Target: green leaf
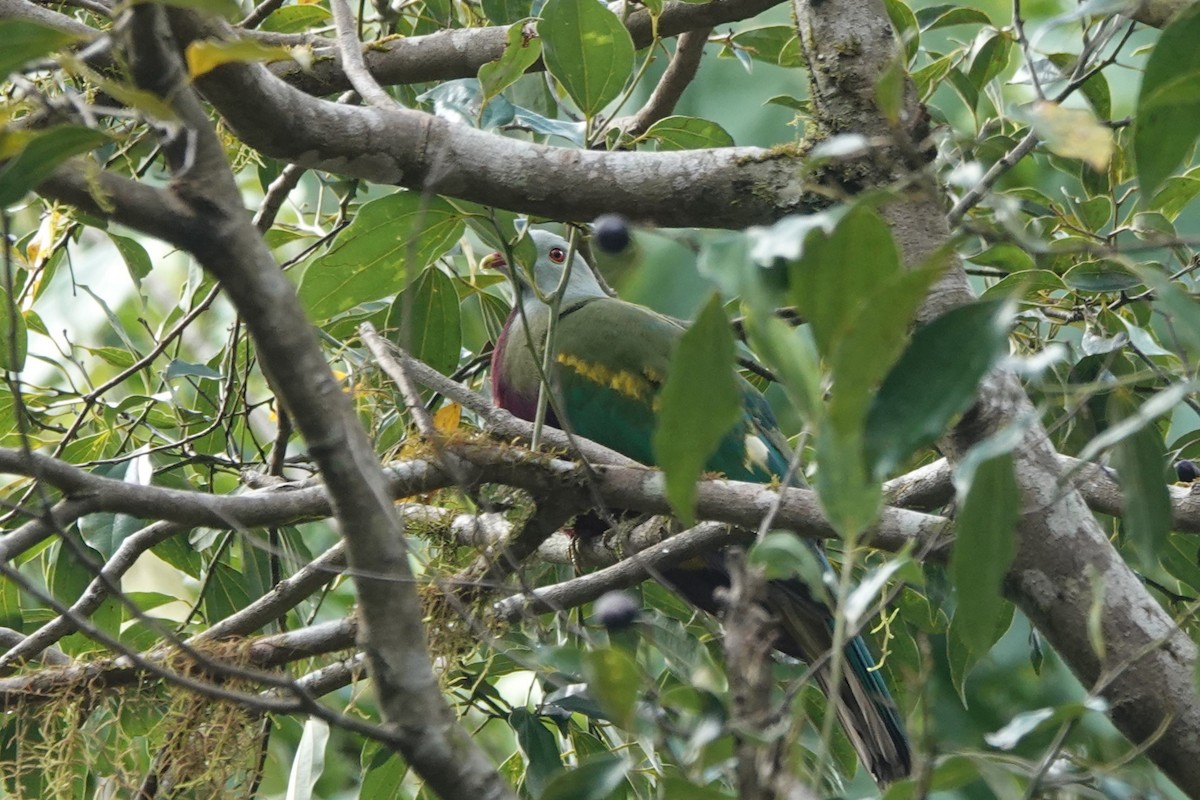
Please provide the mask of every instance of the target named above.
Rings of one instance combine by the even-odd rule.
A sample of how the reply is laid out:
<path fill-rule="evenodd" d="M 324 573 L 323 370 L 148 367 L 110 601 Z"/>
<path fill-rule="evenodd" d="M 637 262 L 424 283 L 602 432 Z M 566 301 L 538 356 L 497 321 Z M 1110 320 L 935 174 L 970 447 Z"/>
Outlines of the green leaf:
<path fill-rule="evenodd" d="M 47 27 L 21 19 L 0 19 L 0 40 L 6 44 L 0 54 L 0 78 L 6 77 L 25 63 L 46 55 L 67 45 L 82 40 L 80 36 Z"/>
<path fill-rule="evenodd" d="M 735 47 L 749 54 L 753 59 L 782 67 L 797 67 L 805 65 L 799 51 L 798 42 L 794 26 L 788 25 L 772 25 L 748 29 L 733 34 L 731 41 Z"/>
<path fill-rule="evenodd" d="M 131 278 L 136 288 L 140 291 L 143 279 L 149 275 L 152 270 L 152 263 L 149 255 L 143 246 L 137 241 L 131 238 L 116 235 L 110 232 L 109 237 L 113 242 L 125 263 Z"/>
<path fill-rule="evenodd" d="M 8 159 L 0 171 L 0 208 L 20 201 L 24 195 L 35 188 L 61 164 L 71 157 L 92 150 L 109 140 L 105 135 L 97 131 L 81 126 L 64 125 L 37 132 L 0 132 L 0 159 Z"/>
<path fill-rule="evenodd" d="M 1156 299 L 1156 310 L 1167 316 L 1171 324 L 1169 337 L 1163 337 L 1163 344 L 1187 358 L 1191 358 L 1200 353 L 1200 307 L 1193 298 L 1165 275 L 1157 266 L 1144 264 L 1137 267 L 1136 271 L 1143 279 L 1146 285 L 1154 291 Z"/>
<path fill-rule="evenodd" d="M 591 694 L 604 714 L 617 725 L 628 730 L 632 728 L 635 718 L 634 714 L 639 688 L 639 674 L 637 666 L 625 651 L 615 646 L 587 652 L 584 662 L 584 675 Z"/>
<path fill-rule="evenodd" d="M 500 57 L 494 61 L 482 65 L 478 72 L 478 78 L 485 103 L 518 80 L 542 55 L 542 41 L 535 33 L 532 24 L 525 20 L 512 24 L 508 29 L 505 48 Z"/>
<path fill-rule="evenodd" d="M 1069 269 L 1062 277 L 1063 282 L 1070 288 L 1080 292 L 1099 293 L 1126 291 L 1142 285 L 1142 280 L 1118 261 L 1104 259 L 1085 261 Z"/>
<path fill-rule="evenodd" d="M 922 30 L 928 30 L 965 24 L 978 25 L 989 25 L 991 20 L 982 10 L 963 6 L 947 5 L 939 5 L 923 8 L 917 11 L 915 15 Z"/>
<path fill-rule="evenodd" d="M 172 359 L 165 373 L 165 378 L 170 379 L 180 377 L 188 377 L 211 380 L 220 380 L 224 377 L 220 372 L 206 365 L 190 363 L 181 359 Z"/>
<path fill-rule="evenodd" d="M 462 330 L 459 299 L 453 280 L 435 266 L 426 269 L 416 281 L 399 295 L 389 308 L 385 326 L 396 335 L 399 343 L 409 354 L 445 374 L 451 373 L 458 365 L 462 344 Z"/>
<path fill-rule="evenodd" d="M 482 8 L 487 19 L 497 25 L 508 25 L 531 16 L 532 12 L 530 0 L 482 0 Z"/>
<path fill-rule="evenodd" d="M 307 32 L 311 28 L 323 26 L 329 23 L 331 14 L 329 10 L 313 3 L 279 8 L 270 14 L 259 27 L 259 30 L 277 33 L 294 34 Z"/>
<path fill-rule="evenodd" d="M 1134 430 L 1116 444 L 1113 461 L 1122 489 L 1124 530 L 1147 566 L 1156 564 L 1160 553 L 1165 547 L 1172 522 L 1172 512 L 1168 484 L 1170 480 L 1165 443 L 1154 424 L 1146 424 Z M 1137 416 L 1140 408 L 1136 397 L 1129 388 L 1119 387 L 1111 393 L 1108 404 L 1109 419 L 1119 420 Z"/>
<path fill-rule="evenodd" d="M 408 764 L 392 748 L 375 741 L 369 741 L 364 744 L 360 759 L 362 780 L 359 798 L 402 798 L 407 796 L 401 789 L 405 778 L 408 774 Z"/>
<path fill-rule="evenodd" d="M 516 735 L 518 745 L 526 757 L 525 786 L 533 797 L 541 796 L 550 779 L 562 771 L 562 763 L 557 741 L 554 735 L 539 718 L 523 707 L 513 708 L 507 720 Z"/>
<path fill-rule="evenodd" d="M 446 252 L 462 235 L 464 225 L 458 212 L 442 198 L 413 192 L 400 192 L 362 205 L 352 223 L 337 236 L 330 250 L 315 258 L 305 271 L 299 290 L 300 298 L 315 321 L 322 321 L 365 302 L 382 298 L 400 291 L 405 285 L 408 272 L 424 268 Z"/>
<path fill-rule="evenodd" d="M 577 768 L 559 774 L 547 785 L 539 800 L 606 800 L 622 785 L 629 770 L 629 763 L 623 758 L 607 754 L 583 760 Z"/>
<path fill-rule="evenodd" d="M 20 605 L 20 591 L 16 583 L 6 579 L 0 581 L 0 626 L 13 629 L 19 631 L 23 630 L 23 617 Z"/>
<path fill-rule="evenodd" d="M 1010 55 L 1012 41 L 1006 33 L 999 31 L 995 31 L 985 34 L 984 42 L 975 50 L 967 76 L 969 82 L 976 90 L 981 92 L 984 86 L 1003 71 L 1007 67 Z"/>
<path fill-rule="evenodd" d="M 15 371 L 24 370 L 28 347 L 28 332 L 24 316 L 10 301 L 9 293 L 0 285 L 0 369 Z"/>
<path fill-rule="evenodd" d="M 997 600 L 997 618 L 993 627 L 986 630 L 988 644 L 978 649 L 968 645 L 963 630 L 967 622 L 956 615 L 951 621 L 946 637 L 947 659 L 950 670 L 952 684 L 965 706 L 967 702 L 965 686 L 966 680 L 972 670 L 983 660 L 994 644 L 998 642 L 1011 625 L 1016 610 L 1012 604 L 1003 600 Z M 977 632 L 976 639 L 981 636 Z"/>
<path fill-rule="evenodd" d="M 965 499 L 961 497 L 962 509 L 958 517 L 957 535 L 950 567 L 950 576 L 957 593 L 956 622 L 960 623 L 960 635 L 974 653 L 986 652 L 993 642 L 991 637 L 1001 612 L 1001 585 L 1015 554 L 1014 532 L 1019 516 L 1019 493 L 1014 474 L 1011 454 L 1004 453 L 978 464 Z"/>
<path fill-rule="evenodd" d="M 921 328 L 915 333 L 909 346 L 890 372 L 872 401 L 866 424 L 867 460 L 873 475 L 882 476 L 894 470 L 917 449 L 940 436 L 955 418 L 972 405 L 979 382 L 1008 351 L 1008 332 L 1013 309 L 1005 299 L 979 302 L 955 308 Z"/>
<path fill-rule="evenodd" d="M 124 514 L 98 513 L 82 517 L 78 523 L 81 535 L 86 543 L 100 553 L 104 559 L 109 559 L 127 537 L 139 530 L 146 524 L 143 520 Z M 143 453 L 122 462 L 98 466 L 91 471 L 97 475 L 138 485 L 149 485 L 151 481 L 151 466 L 149 456 Z"/>
<path fill-rule="evenodd" d="M 938 265 L 905 272 L 898 271 L 890 280 L 881 281 L 840 332 L 835 348 L 828 356 L 833 381 L 830 409 L 831 420 L 843 431 L 861 430 L 867 410 L 875 391 L 904 349 L 908 329 L 928 289 L 941 273 L 942 268 Z"/>
<path fill-rule="evenodd" d="M 542 10 L 538 30 L 543 42 L 544 59 L 547 69 L 556 78 L 587 117 L 593 117 L 620 95 L 633 68 L 635 52 L 631 37 L 622 22 L 604 5 L 596 0 L 548 0 Z"/>
<path fill-rule="evenodd" d="M 251 39 L 223 40 L 211 39 L 192 41 L 184 50 L 189 77 L 194 78 L 199 77 L 224 64 L 232 63 L 291 60 L 292 56 L 291 51 L 284 47 L 267 45 Z"/>
<path fill-rule="evenodd" d="M 831 599 L 824 581 L 826 567 L 819 558 L 812 544 L 791 531 L 773 531 L 756 541 L 748 553 L 747 562 L 750 566 L 761 569 L 765 577 L 770 580 L 797 578 L 804 582 L 812 596 L 820 602 L 829 603 Z"/>
<path fill-rule="evenodd" d="M 1007 243 L 1000 243 L 989 247 L 977 254 L 970 256 L 968 260 L 978 265 L 993 267 L 1011 272 L 1030 270 L 1035 268 L 1035 261 L 1026 250 L 1015 244 Z"/>
<path fill-rule="evenodd" d="M 801 335 L 799 331 L 781 320 L 768 310 L 764 312 L 752 307 L 746 315 L 746 330 L 753 349 L 779 379 L 789 399 L 807 420 L 816 420 L 822 412 L 822 380 L 818 356 L 809 338 Z"/>
<path fill-rule="evenodd" d="M 790 298 L 810 325 L 821 353 L 826 356 L 834 352 L 844 332 L 858 312 L 861 300 L 873 294 L 878 286 L 892 279 L 900 271 L 900 256 L 888 228 L 872 209 L 856 205 L 837 221 L 832 233 L 826 234 L 824 227 L 807 232 L 801 257 L 789 268 Z"/>
<path fill-rule="evenodd" d="M 666 382 L 660 394 L 661 406 L 653 447 L 658 464 L 665 472 L 667 497 L 678 515 L 687 524 L 692 524 L 697 480 L 706 462 L 741 415 L 741 395 L 735 377 L 735 347 L 731 331 L 719 296 L 714 293 L 693 324 L 683 333 L 672 360 Z"/>
<path fill-rule="evenodd" d="M 306 719 L 301 737 L 295 753 L 288 781 L 287 792 L 288 800 L 311 800 L 314 796 L 314 789 L 325 767 L 326 749 L 330 731 L 329 724 L 320 718 L 310 716 Z"/>
<path fill-rule="evenodd" d="M 1200 6 L 1190 5 L 1164 29 L 1147 61 L 1134 115 L 1133 154 L 1142 195 L 1147 201 L 1188 154 L 1200 133 L 1200 50 L 1194 46 L 1200 38 Z"/>
<path fill-rule="evenodd" d="M 719 124 L 703 119 L 684 116 L 671 116 L 660 120 L 653 124 L 639 140 L 648 139 L 656 141 L 659 151 L 730 147 L 734 146 L 734 140 Z"/>
<path fill-rule="evenodd" d="M 910 63 L 917 54 L 920 48 L 920 30 L 915 16 L 909 6 L 901 0 L 885 0 L 885 7 L 897 36 L 905 47 L 905 63 Z M 899 74 L 903 75 L 904 64 L 898 65 Z"/>

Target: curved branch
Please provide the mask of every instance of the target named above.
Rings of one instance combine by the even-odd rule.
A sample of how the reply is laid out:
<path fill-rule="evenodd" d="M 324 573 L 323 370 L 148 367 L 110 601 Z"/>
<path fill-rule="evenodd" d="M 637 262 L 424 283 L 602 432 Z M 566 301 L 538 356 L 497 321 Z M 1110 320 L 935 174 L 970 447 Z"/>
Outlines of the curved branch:
<path fill-rule="evenodd" d="M 704 28 L 687 32 L 680 36 L 670 62 L 648 100 L 636 113 L 627 118 L 614 120 L 609 127 L 621 130 L 627 135 L 635 138 L 641 136 L 656 122 L 672 114 L 683 92 L 696 76 L 707 40 L 713 28 Z"/>
<path fill-rule="evenodd" d="M 500 57 L 505 47 L 508 25 L 479 28 L 451 29 L 425 35 L 372 43 L 370 51 L 365 54 L 367 68 L 378 82 L 385 85 L 406 84 L 474 77 L 481 66 Z M 714 0 L 701 4 L 674 1 L 665 3 L 658 24 L 658 36 L 668 38 L 687 32 L 747 19 L 779 4 L 782 0 Z M 331 42 L 327 49 L 316 49 L 316 62 L 306 69 L 295 63 L 280 62 L 270 67 L 273 73 L 307 94 L 325 96 L 351 87 Z M 638 50 L 653 43 L 652 18 L 647 10 L 639 10 L 629 15 L 626 25 Z M 545 69 L 539 61 L 531 70 Z"/>

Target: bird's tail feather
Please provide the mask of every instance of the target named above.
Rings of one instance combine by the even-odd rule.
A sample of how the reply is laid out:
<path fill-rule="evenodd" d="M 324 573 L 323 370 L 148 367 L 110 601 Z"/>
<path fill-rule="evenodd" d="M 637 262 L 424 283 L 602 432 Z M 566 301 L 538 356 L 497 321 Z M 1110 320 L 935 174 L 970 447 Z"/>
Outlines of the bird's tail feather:
<path fill-rule="evenodd" d="M 886 785 L 908 776 L 912 766 L 911 751 L 895 704 L 881 678 L 861 637 L 856 636 L 846 646 L 840 692 L 835 695 L 829 684 L 831 677 L 828 664 L 815 671 L 815 677 L 829 701 L 834 704 L 839 719 L 861 761 L 880 785 Z"/>
<path fill-rule="evenodd" d="M 825 608 L 789 582 L 771 583 L 771 609 L 779 615 L 782 637 L 776 643 L 777 649 L 810 663 L 824 657 L 824 662 L 813 673 L 829 702 L 834 705 L 838 717 L 861 761 L 880 785 L 885 785 L 910 775 L 912 763 L 911 751 L 897 707 L 886 686 L 863 639 L 856 635 L 845 644 L 840 693 L 831 692 L 830 667 L 827 656 L 832 645 L 832 619 Z"/>

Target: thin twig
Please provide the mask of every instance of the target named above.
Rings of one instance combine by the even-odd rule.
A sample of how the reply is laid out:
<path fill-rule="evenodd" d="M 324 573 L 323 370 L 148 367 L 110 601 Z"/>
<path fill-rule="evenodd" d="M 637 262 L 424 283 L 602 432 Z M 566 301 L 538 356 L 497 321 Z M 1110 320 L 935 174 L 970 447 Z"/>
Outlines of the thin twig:
<path fill-rule="evenodd" d="M 346 0 L 331 0 L 331 7 L 337 30 L 337 40 L 343 68 L 349 81 L 356 91 L 371 105 L 381 107 L 395 106 L 395 101 L 378 83 L 367 68 L 363 56 L 363 46 L 356 35 L 354 18 Z"/>
<path fill-rule="evenodd" d="M 636 138 L 642 135 L 656 122 L 672 114 L 683 92 L 696 76 L 706 43 L 712 31 L 712 27 L 695 29 L 684 33 L 678 38 L 675 51 L 668 66 L 645 104 L 634 115 L 614 120 L 608 128 L 621 130 L 629 137 Z"/>

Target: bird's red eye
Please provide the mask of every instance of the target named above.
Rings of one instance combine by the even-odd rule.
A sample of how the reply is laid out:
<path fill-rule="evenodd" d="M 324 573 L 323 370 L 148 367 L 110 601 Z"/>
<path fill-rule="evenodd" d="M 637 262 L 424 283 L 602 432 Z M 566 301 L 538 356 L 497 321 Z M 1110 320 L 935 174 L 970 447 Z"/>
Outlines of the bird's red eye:
<path fill-rule="evenodd" d="M 549 258 L 555 263 L 561 264 L 565 261 L 566 255 L 565 251 L 560 248 L 556 247 L 549 250 Z"/>

